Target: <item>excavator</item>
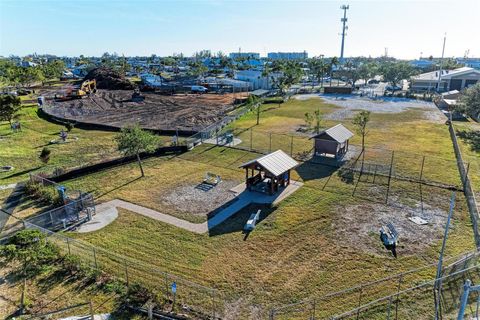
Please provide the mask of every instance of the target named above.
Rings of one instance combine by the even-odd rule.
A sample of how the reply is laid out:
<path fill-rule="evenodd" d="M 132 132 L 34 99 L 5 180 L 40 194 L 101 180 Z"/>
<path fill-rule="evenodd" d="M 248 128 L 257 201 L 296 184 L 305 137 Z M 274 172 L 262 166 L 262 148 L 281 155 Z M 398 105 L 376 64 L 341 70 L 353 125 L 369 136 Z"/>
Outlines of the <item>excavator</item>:
<path fill-rule="evenodd" d="M 61 101 L 76 99 L 80 99 L 90 95 L 96 93 L 97 90 L 96 85 L 96 81 L 97 80 L 93 79 L 91 80 L 87 80 L 83 81 L 79 88 L 69 87 L 66 91 L 64 95 L 60 97 L 56 96 L 55 95 L 55 100 L 63 100 Z"/>

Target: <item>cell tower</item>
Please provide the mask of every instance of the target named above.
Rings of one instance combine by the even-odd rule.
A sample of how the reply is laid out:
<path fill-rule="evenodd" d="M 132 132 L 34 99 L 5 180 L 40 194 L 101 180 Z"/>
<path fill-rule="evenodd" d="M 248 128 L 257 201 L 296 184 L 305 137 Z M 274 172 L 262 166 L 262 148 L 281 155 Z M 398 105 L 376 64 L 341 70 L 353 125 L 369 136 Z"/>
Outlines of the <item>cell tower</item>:
<path fill-rule="evenodd" d="M 340 59 L 340 63 L 343 63 L 344 57 L 344 45 L 346 33 L 346 30 L 348 30 L 348 26 L 346 24 L 348 20 L 346 14 L 347 10 L 349 9 L 349 5 L 342 5 L 341 8 L 344 12 L 344 15 L 342 19 L 341 20 L 342 24 L 343 24 L 341 36 L 342 36 L 341 49 Z"/>

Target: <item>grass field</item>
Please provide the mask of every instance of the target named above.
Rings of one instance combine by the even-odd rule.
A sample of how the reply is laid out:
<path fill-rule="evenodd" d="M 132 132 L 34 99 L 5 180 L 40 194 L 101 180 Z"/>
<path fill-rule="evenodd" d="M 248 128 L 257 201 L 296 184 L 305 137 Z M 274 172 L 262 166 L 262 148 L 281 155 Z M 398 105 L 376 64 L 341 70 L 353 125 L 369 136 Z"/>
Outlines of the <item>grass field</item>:
<path fill-rule="evenodd" d="M 9 124 L 4 122 L 0 123 L 0 165 L 11 165 L 15 167 L 15 171 L 0 173 L 0 184 L 6 184 L 26 179 L 28 172 L 45 171 L 50 172 L 57 168 L 68 168 L 80 166 L 118 156 L 113 139 L 114 133 L 99 131 L 87 131 L 74 128 L 70 134 L 71 137 L 78 137 L 77 141 L 61 144 L 50 144 L 50 141 L 59 139 L 60 130 L 65 127 L 47 121 L 39 117 L 36 106 L 28 106 L 21 109 L 19 113 L 19 120 L 22 125 L 22 131 L 14 133 L 10 129 Z M 39 154 L 44 147 L 48 147 L 51 151 L 50 161 L 46 165 L 39 160 Z"/>
<path fill-rule="evenodd" d="M 274 208 L 262 208 L 262 219 L 255 231 L 245 240 L 241 230 L 249 215 L 256 207 L 249 207 L 206 234 L 199 235 L 123 210 L 116 221 L 99 231 L 87 234 L 70 233 L 69 235 L 116 253 L 132 258 L 193 281 L 218 288 L 230 296 L 242 297 L 244 305 L 260 304 L 267 305 L 286 303 L 339 290 L 433 262 L 437 258 L 450 195 L 449 190 L 415 184 L 395 179 L 391 180 L 389 206 L 384 206 L 387 183 L 383 177 L 373 183 L 370 176 L 357 184 L 342 181 L 334 168 L 306 162 L 301 164 L 291 178 L 305 182 L 301 189 Z M 205 172 L 210 171 L 221 175 L 223 180 L 241 183 L 245 173 L 237 167 L 242 163 L 259 156 L 258 152 L 202 145 L 180 156 L 152 158 L 145 161 L 146 178 L 141 178 L 136 163 L 110 169 L 65 182 L 67 187 L 93 192 L 99 202 L 118 198 L 195 222 L 205 221 L 205 216 L 181 210 L 164 199 L 165 195 L 182 186 L 194 186 L 202 181 Z M 446 125 L 423 119 L 421 110 L 410 110 L 396 114 L 373 113 L 367 138 L 368 159 L 389 164 L 392 149 L 396 154 L 395 169 L 406 175 L 417 175 L 424 155 L 425 159 L 424 179 L 459 185 L 459 180 L 452 146 Z M 253 149 L 268 150 L 270 133 L 281 138 L 275 140 L 273 149 L 281 148 L 287 152 L 292 138 L 298 151 L 311 149 L 311 143 L 305 134 L 297 131 L 298 127 L 304 124 L 304 114 L 319 109 L 325 117 L 340 108 L 315 99 L 301 101 L 293 99 L 280 105 L 270 104 L 262 106 L 260 125 L 256 126 L 256 112 L 248 113 L 232 126 L 237 132 L 253 127 Z M 386 219 L 405 220 L 408 212 L 419 213 L 423 208 L 434 213 L 439 222 L 431 228 L 412 230 L 413 234 L 400 230 L 401 243 L 396 260 L 378 241 L 378 229 Z M 463 196 L 457 193 L 456 209 L 447 244 L 447 256 L 454 256 L 474 248 L 471 226 Z M 325 120 L 322 124 L 327 127 L 340 122 L 353 130 L 350 118 L 341 121 Z M 250 133 L 247 129 L 240 137 L 243 141 L 241 147 L 248 149 Z M 80 131 L 85 141 L 96 142 L 94 132 Z M 421 280 L 421 274 L 411 279 L 412 284 Z M 360 139 L 357 135 L 352 142 L 357 145 Z M 44 121 L 26 113 L 36 121 Z"/>
<path fill-rule="evenodd" d="M 404 217 L 404 210 L 419 210 L 419 201 L 446 215 L 450 191 L 432 187 L 422 186 L 397 180 L 391 182 L 389 206 L 382 205 L 386 187 L 385 181 L 373 185 L 369 182 L 359 183 L 354 197 L 351 192 L 356 186 L 340 181 L 333 168 L 305 163 L 294 172 L 293 178 L 304 182 L 305 186 L 276 207 L 264 210 L 264 218 L 245 242 L 241 229 L 248 216 L 257 208 L 249 207 L 206 235 L 198 235 L 122 210 L 118 219 L 104 229 L 94 233 L 74 236 L 98 246 L 156 266 L 160 269 L 244 297 L 248 303 L 285 303 L 338 290 L 432 262 L 437 258 L 440 243 L 442 220 L 425 245 L 419 245 L 420 239 L 405 239 L 399 250 L 399 256 L 396 260 L 382 247 L 375 227 L 359 238 L 355 235 L 363 230 L 349 229 L 349 223 L 356 224 L 356 217 L 367 216 L 380 228 L 383 217 L 375 211 L 391 211 Z M 242 181 L 245 173 L 237 168 L 241 163 L 258 156 L 255 152 L 203 145 L 181 156 L 151 159 L 145 162 L 147 178 L 137 180 L 139 173 L 135 164 L 109 170 L 69 181 L 67 186 L 94 192 L 101 201 L 119 198 L 196 222 L 204 220 L 193 213 L 175 211 L 161 200 L 162 195 L 179 186 L 199 183 L 205 171 L 219 172 L 225 180 Z M 453 150 L 446 126 L 422 119 L 418 110 L 410 110 L 399 114 L 373 114 L 367 144 L 372 147 L 392 148 L 398 151 L 397 169 L 418 174 L 422 156 L 426 154 L 425 175 L 448 183 L 459 183 Z M 305 144 L 309 141 L 295 129 L 303 123 L 303 114 L 320 108 L 325 115 L 337 108 L 315 99 L 303 101 L 291 100 L 284 104 L 263 106 L 261 124 L 255 127 L 254 132 L 272 132 L 293 135 Z M 462 196 L 458 193 L 454 221 L 447 245 L 447 256 L 453 256 L 473 249 L 471 225 Z M 235 122 L 235 130 L 252 127 L 257 119 L 254 112 Z M 333 125 L 338 121 L 326 121 L 325 125 Z M 352 128 L 347 118 L 343 124 Z"/>

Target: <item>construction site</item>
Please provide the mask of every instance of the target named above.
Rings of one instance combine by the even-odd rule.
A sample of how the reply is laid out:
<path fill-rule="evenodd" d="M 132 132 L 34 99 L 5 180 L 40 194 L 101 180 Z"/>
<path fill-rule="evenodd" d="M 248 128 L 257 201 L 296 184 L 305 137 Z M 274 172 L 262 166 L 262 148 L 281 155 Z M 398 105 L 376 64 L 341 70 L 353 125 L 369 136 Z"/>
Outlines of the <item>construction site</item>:
<path fill-rule="evenodd" d="M 184 89 L 183 93 L 169 94 L 153 92 L 142 92 L 126 79 L 117 77 L 115 72 L 102 70 L 91 75 L 87 75 L 82 83 L 74 87 L 70 85 L 57 89 L 42 92 L 47 102 L 43 107 L 44 112 L 60 120 L 119 128 L 138 123 L 142 128 L 162 132 L 178 132 L 186 134 L 192 134 L 219 121 L 246 99 L 247 93 L 193 93 Z"/>

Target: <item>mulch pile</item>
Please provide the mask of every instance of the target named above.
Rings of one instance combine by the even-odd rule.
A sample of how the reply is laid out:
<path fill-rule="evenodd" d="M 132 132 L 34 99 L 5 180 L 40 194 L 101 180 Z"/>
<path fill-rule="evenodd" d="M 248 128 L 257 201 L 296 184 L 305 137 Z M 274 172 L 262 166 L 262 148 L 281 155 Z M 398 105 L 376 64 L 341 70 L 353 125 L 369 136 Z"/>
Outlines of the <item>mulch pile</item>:
<path fill-rule="evenodd" d="M 92 70 L 85 76 L 84 80 L 89 80 L 96 79 L 98 89 L 121 90 L 129 90 L 134 89 L 134 85 L 118 72 L 110 68 L 104 67 L 100 67 Z"/>

